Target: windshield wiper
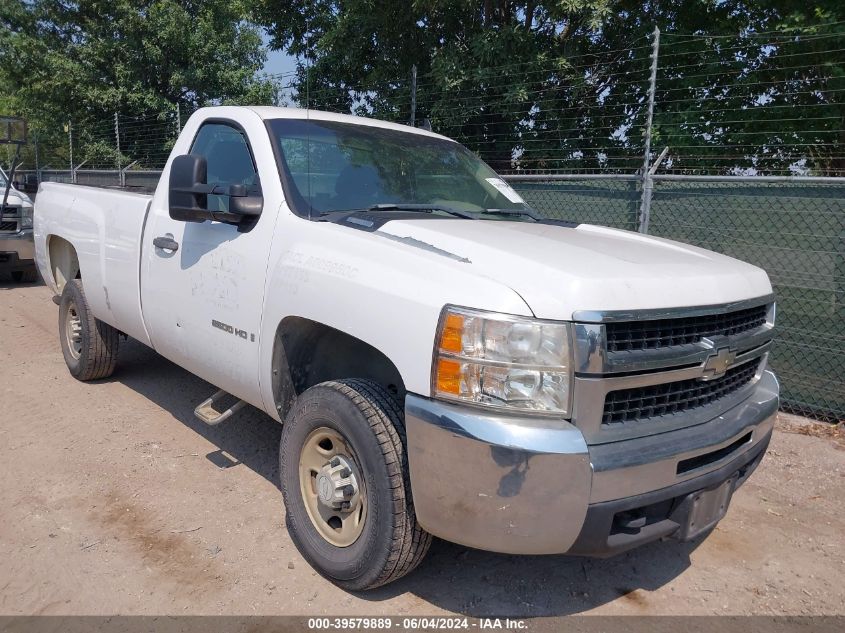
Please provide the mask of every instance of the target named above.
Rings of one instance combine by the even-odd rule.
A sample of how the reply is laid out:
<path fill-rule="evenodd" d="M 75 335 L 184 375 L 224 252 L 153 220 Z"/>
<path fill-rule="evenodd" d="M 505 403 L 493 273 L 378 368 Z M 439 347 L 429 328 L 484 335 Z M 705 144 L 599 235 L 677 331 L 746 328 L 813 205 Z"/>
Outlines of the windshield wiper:
<path fill-rule="evenodd" d="M 337 216 L 337 214 L 345 214 L 349 215 L 357 213 L 385 211 L 413 211 L 425 213 L 430 213 L 440 211 L 458 217 L 469 219 L 477 219 L 477 215 L 473 213 L 440 205 L 421 203 L 380 203 L 365 208 L 343 209 L 336 209 L 319 213 L 319 216 Z"/>
<path fill-rule="evenodd" d="M 484 209 L 481 214 L 502 215 L 511 216 L 528 217 L 537 222 L 548 219 L 529 207 L 522 209 L 508 209 L 498 208 Z"/>
<path fill-rule="evenodd" d="M 382 203 L 368 207 L 365 211 L 390 211 L 394 210 L 407 211 L 434 212 L 438 211 L 459 217 L 469 219 L 477 219 L 477 215 L 473 213 L 440 205 L 436 205 L 424 203 Z"/>

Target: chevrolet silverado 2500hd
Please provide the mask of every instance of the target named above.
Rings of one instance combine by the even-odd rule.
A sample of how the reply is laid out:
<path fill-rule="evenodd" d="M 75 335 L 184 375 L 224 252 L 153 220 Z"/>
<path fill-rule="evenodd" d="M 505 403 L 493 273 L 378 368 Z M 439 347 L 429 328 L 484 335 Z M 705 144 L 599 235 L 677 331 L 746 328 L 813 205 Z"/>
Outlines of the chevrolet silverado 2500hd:
<path fill-rule="evenodd" d="M 732 495 L 759 463 L 768 445 L 778 404 L 778 383 L 767 367 L 775 313 L 771 284 L 762 269 L 685 244 L 618 230 L 546 219 L 527 206 L 517 192 L 463 146 L 432 132 L 361 118 L 303 110 L 260 107 L 213 107 L 195 112 L 178 138 L 153 196 L 50 182 L 41 186 L 35 210 L 36 259 L 43 277 L 60 297 L 59 338 L 68 369 L 80 381 L 112 374 L 121 332 L 138 340 L 220 389 L 195 411 L 208 424 L 220 423 L 245 401 L 283 423 L 280 451 L 281 483 L 291 536 L 300 551 L 322 574 L 347 589 L 369 588 L 392 581 L 416 567 L 434 535 L 472 547 L 507 553 L 607 556 L 664 537 L 687 540 L 706 533 L 724 516 Z"/>
<path fill-rule="evenodd" d="M 33 230 L 33 204 L 30 198 L 7 180 L 6 173 L 0 168 L 0 200 L 5 196 L 5 205 L 0 207 L 0 272 L 9 272 L 15 282 L 32 282 L 37 280 L 37 272 L 34 260 Z"/>

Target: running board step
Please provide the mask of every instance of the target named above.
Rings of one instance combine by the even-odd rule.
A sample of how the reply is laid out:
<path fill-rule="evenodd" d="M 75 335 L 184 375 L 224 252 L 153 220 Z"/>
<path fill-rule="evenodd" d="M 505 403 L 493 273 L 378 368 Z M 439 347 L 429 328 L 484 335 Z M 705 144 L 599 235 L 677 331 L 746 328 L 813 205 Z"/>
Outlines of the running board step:
<path fill-rule="evenodd" d="M 204 401 L 197 406 L 194 411 L 194 415 L 200 420 L 206 424 L 212 426 L 220 424 L 242 408 L 245 404 L 244 400 L 239 400 L 224 410 L 220 411 L 217 407 L 222 399 L 228 396 L 233 399 L 226 391 L 220 390 Z"/>

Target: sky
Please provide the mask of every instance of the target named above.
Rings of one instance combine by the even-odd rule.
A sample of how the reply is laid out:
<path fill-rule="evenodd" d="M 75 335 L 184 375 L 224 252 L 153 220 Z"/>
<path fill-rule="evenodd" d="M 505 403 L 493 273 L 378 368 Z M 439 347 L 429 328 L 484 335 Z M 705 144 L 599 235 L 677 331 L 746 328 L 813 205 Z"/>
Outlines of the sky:
<path fill-rule="evenodd" d="M 269 74 L 279 74 L 293 72 L 296 67 L 296 59 L 281 51 L 277 51 L 269 50 L 269 39 L 265 34 L 263 37 L 264 45 L 268 47 L 268 55 L 267 60 L 262 70 Z"/>

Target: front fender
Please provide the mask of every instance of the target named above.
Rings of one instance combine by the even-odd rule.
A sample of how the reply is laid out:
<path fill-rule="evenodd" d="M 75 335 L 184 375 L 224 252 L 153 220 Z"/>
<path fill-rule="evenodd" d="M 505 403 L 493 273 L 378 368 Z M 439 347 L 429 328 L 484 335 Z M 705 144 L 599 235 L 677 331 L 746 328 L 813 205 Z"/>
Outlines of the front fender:
<path fill-rule="evenodd" d="M 429 395 L 433 344 L 439 316 L 444 305 L 454 304 L 528 316 L 532 313 L 518 294 L 500 282 L 478 274 L 468 262 L 440 251 L 417 247 L 377 232 L 360 231 L 326 222 L 313 222 L 290 215 L 283 215 L 277 228 L 268 276 L 261 335 L 262 395 L 267 412 L 277 417 L 272 390 L 272 349 L 277 326 L 286 316 L 297 316 L 324 324 L 366 342 L 389 358 L 397 368 L 408 391 L 423 395 Z"/>

